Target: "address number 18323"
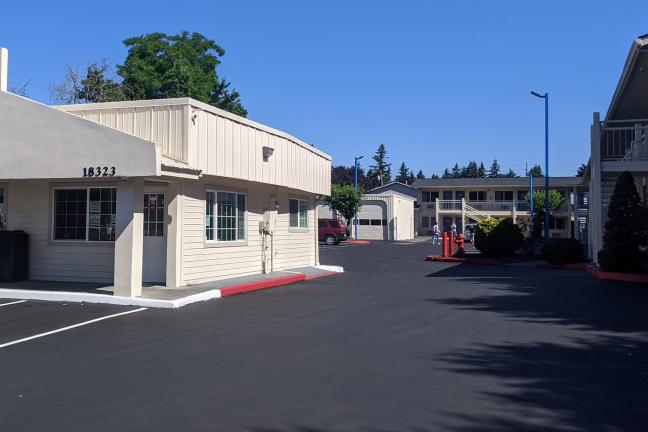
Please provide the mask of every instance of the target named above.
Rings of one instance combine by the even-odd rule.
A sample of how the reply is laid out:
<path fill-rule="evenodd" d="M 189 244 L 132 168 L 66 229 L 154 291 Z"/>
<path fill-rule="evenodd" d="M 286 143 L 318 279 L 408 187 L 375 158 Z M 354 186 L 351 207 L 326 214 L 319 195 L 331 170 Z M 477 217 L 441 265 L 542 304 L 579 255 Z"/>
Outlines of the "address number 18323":
<path fill-rule="evenodd" d="M 98 167 L 83 167 L 83 177 L 108 177 L 116 175 L 116 167 L 96 166 Z"/>

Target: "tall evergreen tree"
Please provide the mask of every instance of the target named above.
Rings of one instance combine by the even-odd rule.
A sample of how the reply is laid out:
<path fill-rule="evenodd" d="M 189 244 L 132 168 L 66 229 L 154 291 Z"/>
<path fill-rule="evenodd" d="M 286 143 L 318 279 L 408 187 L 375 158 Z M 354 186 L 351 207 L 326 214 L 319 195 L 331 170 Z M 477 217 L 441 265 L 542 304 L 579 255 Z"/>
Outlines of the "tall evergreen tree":
<path fill-rule="evenodd" d="M 440 177 L 436 174 L 434 172 L 431 176 L 432 179 L 437 179 Z"/>
<path fill-rule="evenodd" d="M 579 177 L 583 177 L 586 171 L 587 167 L 587 165 L 585 164 L 581 164 L 577 169 L 576 175 L 574 176 Z"/>
<path fill-rule="evenodd" d="M 416 178 L 419 179 L 424 179 L 426 178 L 423 172 L 421 171 L 423 170 L 419 170 L 417 174 L 416 173 Z"/>
<path fill-rule="evenodd" d="M 544 177 L 544 174 L 540 165 L 538 164 L 536 164 L 529 170 L 528 175 L 529 176 L 533 175 L 535 177 Z"/>
<path fill-rule="evenodd" d="M 477 178 L 478 176 L 478 167 L 476 162 L 474 161 L 470 161 L 466 167 L 465 172 L 465 177 L 470 178 Z"/>
<path fill-rule="evenodd" d="M 479 166 L 477 170 L 477 176 L 478 178 L 482 178 L 486 177 L 486 172 L 485 167 L 483 161 L 481 161 Z"/>
<path fill-rule="evenodd" d="M 456 163 L 452 169 L 451 173 L 453 178 L 460 178 L 461 176 L 461 170 L 459 167 L 458 163 Z"/>
<path fill-rule="evenodd" d="M 446 167 L 443 173 L 441 178 L 445 179 L 452 178 L 452 176 L 448 169 Z"/>
<path fill-rule="evenodd" d="M 494 159 L 491 165 L 488 175 L 489 178 L 495 178 L 500 177 L 500 166 L 497 160 L 498 159 Z"/>
<path fill-rule="evenodd" d="M 598 253 L 599 262 L 604 269 L 610 271 L 627 271 L 638 270 L 645 264 L 647 256 L 645 248 L 648 244 L 648 209 L 642 204 L 634 182 L 634 178 L 630 172 L 626 171 L 621 174 L 616 183 L 608 208 L 608 220 L 605 225 L 604 243 L 603 248 Z"/>
<path fill-rule="evenodd" d="M 395 179 L 395 181 L 406 184 L 412 184 L 410 171 L 409 169 L 406 165 L 404 161 L 403 161 L 399 167 L 398 174 Z"/>
<path fill-rule="evenodd" d="M 500 177 L 513 178 L 518 177 L 516 173 L 511 169 L 509 169 L 509 171 L 505 174 Z"/>
<path fill-rule="evenodd" d="M 373 159 L 376 165 L 371 165 L 367 175 L 370 179 L 374 187 L 382 186 L 392 181 L 391 180 L 391 164 L 386 161 L 388 160 L 386 149 L 383 143 L 381 143 L 372 159 Z"/>

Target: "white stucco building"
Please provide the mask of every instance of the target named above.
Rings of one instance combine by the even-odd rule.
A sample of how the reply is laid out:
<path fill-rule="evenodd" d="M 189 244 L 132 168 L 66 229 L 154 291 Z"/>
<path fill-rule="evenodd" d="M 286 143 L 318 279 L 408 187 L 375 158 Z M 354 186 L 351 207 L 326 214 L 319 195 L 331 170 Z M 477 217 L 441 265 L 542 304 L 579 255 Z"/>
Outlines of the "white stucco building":
<path fill-rule="evenodd" d="M 5 229 L 25 231 L 29 237 L 29 278 L 34 280 L 85 281 L 113 284 L 115 295 L 139 296 L 143 282 L 173 287 L 271 271 L 318 264 L 316 199 L 330 193 L 331 158 L 327 154 L 285 133 L 188 98 L 52 107 L 6 92 L 6 75 L 4 91 L 0 91 L 0 208 Z"/>

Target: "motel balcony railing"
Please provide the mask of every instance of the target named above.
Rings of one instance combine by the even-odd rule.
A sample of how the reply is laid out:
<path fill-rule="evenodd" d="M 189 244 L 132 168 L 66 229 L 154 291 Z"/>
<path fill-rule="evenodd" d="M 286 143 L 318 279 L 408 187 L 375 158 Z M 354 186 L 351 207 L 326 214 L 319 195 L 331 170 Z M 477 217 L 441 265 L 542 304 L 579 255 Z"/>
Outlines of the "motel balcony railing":
<path fill-rule="evenodd" d="M 633 161 L 648 160 L 648 120 L 622 120 L 618 121 L 601 122 L 601 132 L 600 142 L 601 160 L 608 161 Z"/>

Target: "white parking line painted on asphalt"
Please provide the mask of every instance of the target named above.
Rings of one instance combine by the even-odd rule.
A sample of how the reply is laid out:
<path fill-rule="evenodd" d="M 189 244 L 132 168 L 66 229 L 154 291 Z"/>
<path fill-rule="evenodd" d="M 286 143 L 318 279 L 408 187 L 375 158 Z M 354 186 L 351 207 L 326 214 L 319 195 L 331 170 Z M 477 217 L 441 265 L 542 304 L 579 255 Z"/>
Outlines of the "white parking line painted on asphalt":
<path fill-rule="evenodd" d="M 2 344 L 0 344 L 0 349 L 13 345 L 50 335 L 97 322 L 104 320 L 147 310 L 147 308 L 141 308 L 127 311 L 98 318 L 91 320 L 79 323 L 65 327 L 42 333 L 28 337 L 13 341 Z"/>
<path fill-rule="evenodd" d="M 12 305 L 26 302 L 26 300 L 21 300 L 17 301 L 5 303 L 0 304 L 0 307 Z"/>

